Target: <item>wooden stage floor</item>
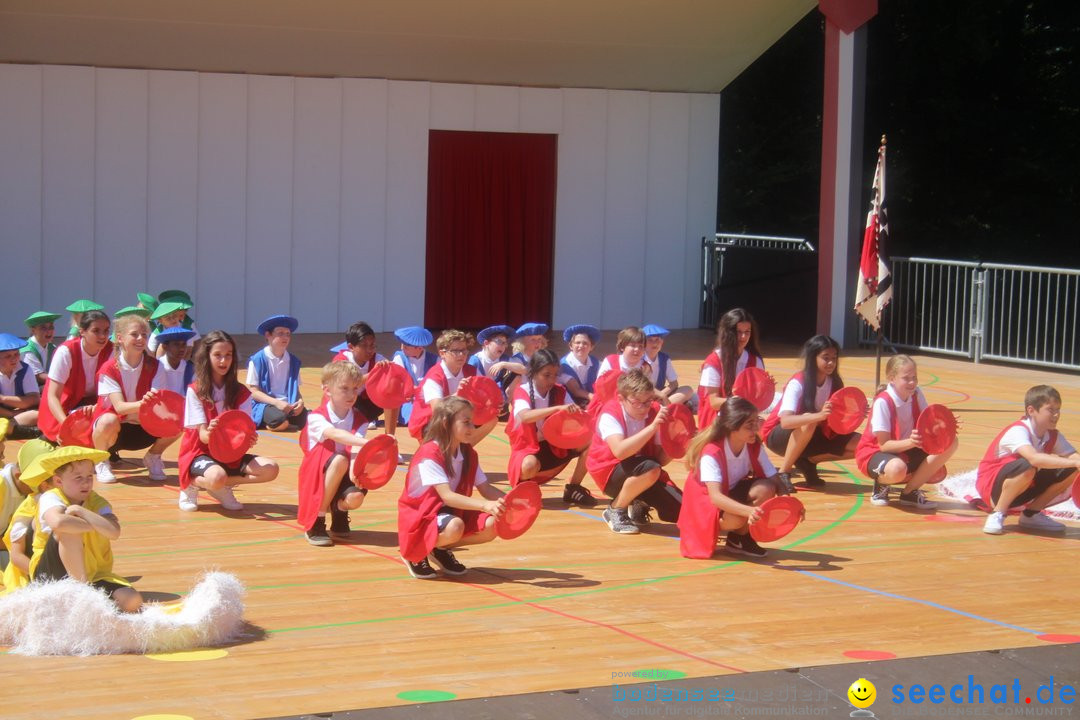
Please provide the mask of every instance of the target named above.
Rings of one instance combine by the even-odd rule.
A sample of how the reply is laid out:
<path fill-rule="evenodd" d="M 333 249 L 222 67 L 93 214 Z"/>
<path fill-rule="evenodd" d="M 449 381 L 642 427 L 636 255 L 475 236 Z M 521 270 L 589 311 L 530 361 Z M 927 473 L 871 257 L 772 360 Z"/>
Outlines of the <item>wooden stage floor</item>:
<path fill-rule="evenodd" d="M 471 571 L 461 579 L 420 582 L 409 577 L 396 554 L 396 503 L 404 471 L 352 516 L 352 539 L 329 549 L 310 547 L 295 522 L 296 474 L 300 456 L 296 435 L 266 433 L 257 450 L 278 460 L 283 468 L 277 482 L 238 491 L 246 510 L 226 513 L 203 493 L 199 513 L 179 512 L 174 462 L 165 484 L 148 481 L 138 461 L 119 468 L 120 483 L 97 489 L 110 500 L 123 524 L 123 538 L 114 544 L 118 571 L 136 578 L 140 590 L 167 598 L 183 595 L 207 568 L 235 573 L 247 585 L 248 638 L 220 650 L 170 658 L 123 656 L 76 658 L 0 656 L 5 718 L 133 718 L 145 716 L 236 718 L 283 716 L 611 685 L 636 670 L 664 669 L 689 678 L 840 663 L 875 657 L 911 658 L 981 650 L 1046 646 L 1046 635 L 1080 636 L 1080 578 L 1075 561 L 1080 528 L 1073 524 L 1065 537 L 1039 537 L 1014 531 L 995 538 L 980 532 L 984 516 L 952 500 L 931 515 L 869 505 L 869 482 L 857 475 L 852 462 L 823 465 L 828 491 L 799 493 L 807 508 L 807 520 L 760 561 L 739 560 L 720 552 L 704 562 L 679 557 L 676 526 L 658 523 L 640 536 L 616 536 L 600 521 L 600 509 L 569 508 L 561 502 L 561 481 L 544 488 L 545 510 L 530 533 L 514 541 L 470 547 L 458 555 Z M 920 377 L 927 399 L 951 406 L 962 420 L 961 447 L 949 470 L 971 469 L 998 430 L 1022 413 L 1022 394 L 1032 383 L 1051 383 L 1065 396 L 1060 430 L 1080 441 L 1080 376 L 920 356 Z M 693 381 L 712 340 L 704 330 L 674 333 L 667 346 L 683 381 Z M 318 397 L 318 370 L 336 336 L 296 336 L 294 347 L 305 362 L 303 393 L 312 405 Z M 508 444 L 501 427 L 477 447 L 486 473 L 504 486 Z M 871 393 L 873 357 L 846 355 L 841 362 L 844 380 Z M 794 348 L 773 347 L 765 353 L 768 367 L 781 384 L 795 369 Z M 416 448 L 404 429 L 397 431 L 403 453 Z M 66 700 L 42 694 L 61 685 L 72 691 Z M 243 337 L 242 356 L 259 346 L 259 339 Z M 383 353 L 395 347 L 391 336 L 379 336 Z M 681 483 L 687 471 L 673 463 L 673 477 Z"/>

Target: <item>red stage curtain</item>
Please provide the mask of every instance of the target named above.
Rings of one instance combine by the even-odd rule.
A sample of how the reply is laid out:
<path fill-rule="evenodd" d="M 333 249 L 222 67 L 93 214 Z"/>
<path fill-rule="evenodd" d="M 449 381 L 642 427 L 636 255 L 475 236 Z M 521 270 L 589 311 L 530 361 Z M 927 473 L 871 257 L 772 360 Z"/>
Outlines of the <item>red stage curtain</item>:
<path fill-rule="evenodd" d="M 557 146 L 557 135 L 447 131 L 431 131 L 429 142 L 425 324 L 428 328 L 481 328 L 498 322 L 517 326 L 528 321 L 551 323 Z"/>

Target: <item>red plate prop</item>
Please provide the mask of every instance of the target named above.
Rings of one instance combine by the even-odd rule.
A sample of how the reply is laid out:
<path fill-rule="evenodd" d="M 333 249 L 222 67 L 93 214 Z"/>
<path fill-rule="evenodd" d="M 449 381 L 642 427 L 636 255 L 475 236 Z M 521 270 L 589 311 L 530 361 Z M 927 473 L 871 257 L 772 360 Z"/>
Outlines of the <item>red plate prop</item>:
<path fill-rule="evenodd" d="M 750 401 L 760 412 L 771 406 L 775 393 L 775 382 L 763 369 L 756 367 L 747 367 L 737 376 L 732 388 L 732 394 L 742 397 Z"/>
<path fill-rule="evenodd" d="M 594 430 L 592 417 L 583 411 L 572 412 L 562 409 L 548 417 L 543 423 L 543 435 L 550 445 L 556 448 L 571 450 L 579 448 L 586 444 L 592 436 Z"/>
<path fill-rule="evenodd" d="M 60 426 L 58 433 L 59 444 L 65 446 L 76 446 L 93 448 L 91 414 L 86 411 L 90 408 L 78 408 L 64 419 Z"/>
<path fill-rule="evenodd" d="M 922 439 L 922 448 L 930 455 L 940 454 L 948 449 L 956 438 L 957 430 L 957 424 L 954 414 L 946 407 L 939 404 L 931 404 L 920 414 L 915 427 Z"/>
<path fill-rule="evenodd" d="M 799 500 L 791 496 L 778 496 L 765 501 L 760 507 L 762 511 L 762 517 L 748 527 L 750 534 L 757 542 L 772 542 L 784 537 L 792 531 L 802 519 L 804 512 L 804 506 Z"/>
<path fill-rule="evenodd" d="M 377 364 L 367 376 L 365 386 L 368 395 L 377 406 L 384 409 L 401 407 L 404 403 L 412 399 L 414 391 L 414 383 L 407 370 L 398 364 L 391 362 Z"/>
<path fill-rule="evenodd" d="M 160 389 L 153 398 L 145 401 L 141 404 L 139 412 L 139 421 L 141 425 L 149 434 L 159 438 L 163 438 L 177 436 L 183 429 L 183 423 L 185 411 L 185 397 L 170 390 Z"/>
<path fill-rule="evenodd" d="M 477 375 L 463 380 L 458 387 L 456 394 L 470 402 L 473 406 L 473 423 L 477 426 L 481 426 L 496 418 L 504 402 L 504 397 L 501 389 L 492 379 L 485 376 Z"/>
<path fill-rule="evenodd" d="M 217 417 L 215 426 L 209 437 L 209 448 L 211 456 L 216 460 L 225 464 L 232 464 L 240 460 L 248 451 L 251 446 L 251 442 L 257 435 L 256 427 L 250 416 L 242 410 L 229 410 Z"/>
<path fill-rule="evenodd" d="M 499 537 L 507 540 L 516 538 L 523 534 L 533 525 L 542 507 L 542 494 L 538 484 L 531 481 L 526 481 L 521 483 L 507 493 L 504 497 L 505 510 L 502 516 L 496 520 L 495 525 L 496 532 Z"/>
<path fill-rule="evenodd" d="M 660 441 L 665 453 L 673 459 L 679 459 L 685 456 L 691 440 L 696 432 L 696 426 L 692 412 L 684 404 L 673 404 L 668 406 L 669 410 L 668 421 L 659 427 Z"/>
<path fill-rule="evenodd" d="M 829 428 L 838 435 L 845 435 L 856 431 L 868 413 L 868 405 L 866 395 L 858 387 L 848 386 L 840 389 L 833 393 L 829 399 L 832 409 L 826 421 Z"/>
<path fill-rule="evenodd" d="M 398 444 L 394 436 L 382 434 L 367 442 L 355 455 L 352 465 L 352 472 L 353 482 L 359 487 L 371 490 L 379 489 L 388 483 L 396 470 L 398 463 Z"/>

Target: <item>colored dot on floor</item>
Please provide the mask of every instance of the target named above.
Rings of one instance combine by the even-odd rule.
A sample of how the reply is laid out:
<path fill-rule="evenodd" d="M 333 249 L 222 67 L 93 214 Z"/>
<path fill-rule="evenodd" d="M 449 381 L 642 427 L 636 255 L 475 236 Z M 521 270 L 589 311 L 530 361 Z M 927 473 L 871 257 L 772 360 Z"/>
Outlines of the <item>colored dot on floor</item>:
<path fill-rule="evenodd" d="M 456 694 L 448 692 L 435 690 L 416 690 L 398 693 L 397 697 L 402 700 L 419 703 L 448 701 L 457 698 Z"/>
<path fill-rule="evenodd" d="M 148 654 L 144 657 L 154 660 L 173 662 L 184 662 L 214 660 L 228 656 L 228 651 L 221 649 L 213 649 L 211 650 L 197 650 L 155 654 Z"/>
<path fill-rule="evenodd" d="M 151 714 L 149 715 L 142 715 L 131 719 L 133 720 L 195 720 L 191 716 L 174 714 Z"/>
<path fill-rule="evenodd" d="M 867 650 L 850 650 L 843 653 L 844 656 L 852 659 L 863 660 L 880 660 L 893 659 L 897 657 L 894 653 L 885 651 Z"/>
<path fill-rule="evenodd" d="M 1054 643 L 1073 643 L 1080 642 L 1080 636 L 1068 634 L 1041 634 L 1036 636 L 1038 640 Z"/>
<path fill-rule="evenodd" d="M 653 680 L 673 680 L 687 677 L 687 673 L 682 671 L 667 669 L 641 669 L 634 671 L 634 677 L 644 680 L 650 679 Z"/>

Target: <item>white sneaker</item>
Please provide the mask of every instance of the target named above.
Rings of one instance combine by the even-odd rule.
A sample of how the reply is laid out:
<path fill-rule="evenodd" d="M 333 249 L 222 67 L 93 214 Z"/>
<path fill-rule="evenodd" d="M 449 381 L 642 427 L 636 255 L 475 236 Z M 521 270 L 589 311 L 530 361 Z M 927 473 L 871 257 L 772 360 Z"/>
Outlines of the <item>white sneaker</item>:
<path fill-rule="evenodd" d="M 157 481 L 166 479 L 162 456 L 158 454 L 147 453 L 143 459 L 144 465 L 148 472 L 149 479 Z"/>
<path fill-rule="evenodd" d="M 1052 532 L 1057 533 L 1066 531 L 1066 526 L 1044 514 L 1040 512 L 1032 516 L 1021 514 L 1019 521 L 1019 527 L 1026 529 L 1044 532 Z"/>
<path fill-rule="evenodd" d="M 1005 512 L 991 512 L 984 523 L 983 532 L 988 534 L 997 535 L 1003 534 L 1004 530 Z"/>
<path fill-rule="evenodd" d="M 95 471 L 97 479 L 100 483 L 107 484 L 115 483 L 117 479 L 111 469 L 111 464 L 107 459 L 96 464 Z"/>
<path fill-rule="evenodd" d="M 183 511 L 188 512 L 193 512 L 197 510 L 198 506 L 198 498 L 199 488 L 193 481 L 186 489 L 180 488 L 178 507 Z"/>
<path fill-rule="evenodd" d="M 231 488 L 226 486 L 219 490 L 207 489 L 208 493 L 220 502 L 223 507 L 227 510 L 234 511 L 241 510 L 245 507 L 235 497 Z"/>

